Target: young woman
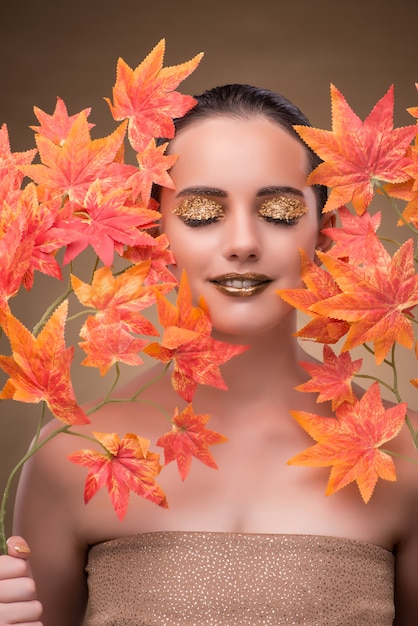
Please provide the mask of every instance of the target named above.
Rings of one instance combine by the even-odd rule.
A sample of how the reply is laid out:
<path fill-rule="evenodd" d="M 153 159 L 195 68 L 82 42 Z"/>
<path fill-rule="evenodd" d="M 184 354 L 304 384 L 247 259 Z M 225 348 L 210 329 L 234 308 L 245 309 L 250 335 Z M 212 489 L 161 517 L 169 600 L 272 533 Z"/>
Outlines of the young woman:
<path fill-rule="evenodd" d="M 195 302 L 203 294 L 212 316 L 214 338 L 250 347 L 221 367 L 229 391 L 200 386 L 193 399 L 194 412 L 212 415 L 208 427 L 225 435 L 229 441 L 213 450 L 219 472 L 195 462 L 186 481 L 181 481 L 174 463 L 165 469 L 158 481 L 169 496 L 169 510 L 133 496 L 124 522 L 117 520 L 107 494 L 100 491 L 86 507 L 82 499 L 85 470 L 68 462 L 66 456 L 78 448 L 80 442 L 65 436 L 52 439 L 24 469 L 17 498 L 14 537 L 9 540 L 10 555 L 0 558 L 0 625 L 81 626 L 90 596 L 88 625 L 245 625 L 284 624 L 386 626 L 392 624 L 396 605 L 396 626 L 413 626 L 418 612 L 418 488 L 412 465 L 399 463 L 397 484 L 380 481 L 369 504 L 365 506 L 353 484 L 329 498 L 323 497 L 329 470 L 288 467 L 286 461 L 313 442 L 288 414 L 290 410 L 318 411 L 314 396 L 294 391 L 308 377 L 298 361 L 311 360 L 294 339 L 295 311 L 277 296 L 276 290 L 300 286 L 300 248 L 314 259 L 316 249 L 326 250 L 330 243 L 320 230 L 334 221 L 333 215 L 320 216 L 325 199 L 324 189 L 306 186 L 306 177 L 318 161 L 292 129 L 292 124 L 309 124 L 298 109 L 279 95 L 244 85 L 232 85 L 211 90 L 199 97 L 197 106 L 180 121 L 169 151 L 180 155 L 171 172 L 176 190 L 160 189 L 161 229 L 168 235 L 176 261 L 174 273 L 186 269 Z M 161 432 L 161 413 L 143 405 L 108 405 L 92 417 L 94 431 L 138 432 L 151 439 Z M 146 391 L 146 399 L 157 400 L 170 412 L 181 405 L 167 375 Z M 156 376 L 159 365 L 128 385 L 131 390 Z M 333 414 L 321 405 L 321 414 Z"/>

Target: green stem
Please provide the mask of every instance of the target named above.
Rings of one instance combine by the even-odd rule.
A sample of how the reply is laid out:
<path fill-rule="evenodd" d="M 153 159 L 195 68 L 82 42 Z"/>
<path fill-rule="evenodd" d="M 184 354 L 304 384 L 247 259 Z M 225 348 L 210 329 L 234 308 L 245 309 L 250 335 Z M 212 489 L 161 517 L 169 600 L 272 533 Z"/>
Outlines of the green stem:
<path fill-rule="evenodd" d="M 400 458 L 412 463 L 418 465 L 418 461 L 417 459 L 413 459 L 402 454 L 391 451 L 386 449 L 380 448 L 379 449 L 380 451 L 394 457 Z"/>
<path fill-rule="evenodd" d="M 416 235 L 418 235 L 418 229 L 414 227 L 412 223 L 408 222 L 403 216 L 397 204 L 391 196 L 387 192 L 384 187 L 380 182 L 375 180 L 374 183 L 375 185 L 387 199 L 391 205 L 395 210 L 399 218 L 403 223 L 406 226 Z"/>
<path fill-rule="evenodd" d="M 392 387 L 387 383 L 383 380 L 377 377 L 372 375 L 362 374 L 355 374 L 354 377 L 357 378 L 368 379 L 377 382 L 385 387 L 390 391 L 395 394 L 395 391 L 393 387 Z"/>
<path fill-rule="evenodd" d="M 33 329 L 33 333 L 36 337 L 46 323 L 50 316 L 57 307 L 68 298 L 68 297 L 73 291 L 71 287 L 68 287 L 66 291 L 57 298 L 46 310 L 44 314 L 40 320 Z"/>

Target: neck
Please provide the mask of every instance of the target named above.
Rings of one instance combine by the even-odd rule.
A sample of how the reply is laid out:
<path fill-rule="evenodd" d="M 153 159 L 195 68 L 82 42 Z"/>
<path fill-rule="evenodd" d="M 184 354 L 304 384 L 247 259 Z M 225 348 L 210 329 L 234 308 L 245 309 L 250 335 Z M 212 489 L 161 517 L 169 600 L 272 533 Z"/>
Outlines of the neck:
<path fill-rule="evenodd" d="M 292 317 L 282 325 L 264 333 L 249 337 L 233 337 L 233 344 L 249 345 L 249 350 L 233 358 L 221 366 L 221 372 L 228 389 L 228 397 L 232 402 L 237 400 L 241 403 L 246 400 L 250 401 L 261 396 L 275 398 L 284 391 L 287 393 L 305 379 L 304 372 L 298 364 L 300 360 L 306 357 L 294 336 L 295 324 Z M 231 337 L 225 337 L 214 333 L 214 339 L 232 342 Z M 200 388 L 200 393 L 208 393 L 208 389 Z M 223 390 L 220 394 L 226 394 Z"/>

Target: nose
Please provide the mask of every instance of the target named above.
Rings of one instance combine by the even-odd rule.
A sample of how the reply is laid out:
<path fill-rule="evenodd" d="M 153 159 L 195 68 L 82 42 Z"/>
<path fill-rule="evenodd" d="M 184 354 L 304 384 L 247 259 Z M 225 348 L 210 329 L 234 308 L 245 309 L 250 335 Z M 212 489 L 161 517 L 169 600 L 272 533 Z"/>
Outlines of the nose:
<path fill-rule="evenodd" d="M 225 230 L 224 253 L 225 257 L 241 261 L 255 261 L 259 259 L 262 247 L 258 229 L 256 216 L 247 211 L 241 210 L 237 210 L 229 213 L 227 220 L 228 226 Z"/>

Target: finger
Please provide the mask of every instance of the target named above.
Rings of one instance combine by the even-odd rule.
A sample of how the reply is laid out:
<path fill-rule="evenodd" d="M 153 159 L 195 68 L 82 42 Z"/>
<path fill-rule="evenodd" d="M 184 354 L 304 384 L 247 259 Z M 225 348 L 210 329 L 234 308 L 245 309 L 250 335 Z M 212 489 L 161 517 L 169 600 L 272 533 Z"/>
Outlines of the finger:
<path fill-rule="evenodd" d="M 10 603 L 23 602 L 35 600 L 37 596 L 35 584 L 33 579 L 29 577 L 24 577 L 20 578 L 13 578 L 2 580 L 0 580 L 0 603 Z"/>
<path fill-rule="evenodd" d="M 4 581 L 8 579 L 13 579 L 27 577 L 31 577 L 31 571 L 30 567 L 29 562 L 23 559 L 10 556 L 6 555 L 2 555 L 0 558 L 0 582 L 3 586 Z"/>
<path fill-rule="evenodd" d="M 27 543 L 22 537 L 18 536 L 11 536 L 7 541 L 8 550 L 8 554 L 15 557 L 25 559 L 29 558 L 30 554 L 30 549 Z"/>
<path fill-rule="evenodd" d="M 36 600 L 29 602 L 21 602 L 1 605 L 0 624 L 19 624 L 23 625 L 26 624 L 32 626 L 42 626 L 42 622 L 40 620 L 42 613 L 42 606 L 40 602 Z"/>

